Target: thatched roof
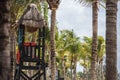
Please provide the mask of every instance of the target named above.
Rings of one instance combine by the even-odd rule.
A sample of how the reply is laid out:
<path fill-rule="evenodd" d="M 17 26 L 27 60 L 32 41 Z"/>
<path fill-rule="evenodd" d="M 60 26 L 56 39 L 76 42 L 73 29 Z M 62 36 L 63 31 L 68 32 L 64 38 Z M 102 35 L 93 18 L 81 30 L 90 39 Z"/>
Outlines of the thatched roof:
<path fill-rule="evenodd" d="M 45 26 L 45 22 L 42 16 L 42 15 L 38 10 L 36 5 L 34 4 L 30 4 L 30 6 L 29 4 L 27 8 L 23 13 L 23 14 L 19 20 L 18 23 L 23 25 L 28 28 L 34 28 L 32 29 L 37 28 L 41 28 Z"/>

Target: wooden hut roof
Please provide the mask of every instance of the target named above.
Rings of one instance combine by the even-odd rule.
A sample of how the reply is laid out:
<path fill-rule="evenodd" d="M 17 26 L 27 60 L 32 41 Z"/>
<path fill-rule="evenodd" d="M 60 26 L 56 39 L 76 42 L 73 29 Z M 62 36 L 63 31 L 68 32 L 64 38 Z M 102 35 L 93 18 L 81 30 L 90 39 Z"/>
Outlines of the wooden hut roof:
<path fill-rule="evenodd" d="M 45 22 L 42 16 L 42 15 L 38 10 L 36 5 L 34 4 L 30 4 L 30 6 L 29 4 L 27 8 L 23 13 L 23 14 L 19 20 L 18 23 L 24 25 L 28 27 L 37 28 L 41 28 L 45 26 Z"/>

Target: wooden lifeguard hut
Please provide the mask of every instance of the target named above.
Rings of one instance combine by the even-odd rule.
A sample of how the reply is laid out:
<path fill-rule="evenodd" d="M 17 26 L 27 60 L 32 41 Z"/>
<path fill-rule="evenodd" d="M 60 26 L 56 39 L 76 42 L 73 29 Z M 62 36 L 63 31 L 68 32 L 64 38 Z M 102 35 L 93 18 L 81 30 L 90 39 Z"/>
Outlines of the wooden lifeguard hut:
<path fill-rule="evenodd" d="M 42 76 L 44 80 L 46 80 L 46 65 L 44 57 L 45 53 L 45 29 L 46 25 L 44 20 L 41 14 L 38 10 L 36 5 L 34 4 L 30 4 L 23 13 L 23 14 L 19 20 L 17 26 L 18 24 L 18 50 L 16 64 L 16 68 L 15 73 L 14 80 L 40 80 L 41 76 Z M 32 33 L 36 31 L 38 31 L 38 35 L 37 42 L 25 42 L 25 31 Z M 28 76 L 25 72 L 29 70 L 30 71 L 34 71 L 34 74 L 32 76 Z M 24 63 L 31 63 L 34 65 L 27 65 Z"/>

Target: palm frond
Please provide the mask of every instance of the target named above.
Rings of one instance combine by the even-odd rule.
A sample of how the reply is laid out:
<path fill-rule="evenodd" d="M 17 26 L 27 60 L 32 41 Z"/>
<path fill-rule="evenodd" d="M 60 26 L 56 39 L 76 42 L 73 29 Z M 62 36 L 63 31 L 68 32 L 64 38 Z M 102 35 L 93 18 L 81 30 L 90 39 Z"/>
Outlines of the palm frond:
<path fill-rule="evenodd" d="M 87 7 L 91 6 L 94 1 L 95 0 L 74 0 L 76 1 L 83 5 L 84 6 L 89 6 Z M 105 6 L 103 4 L 107 1 L 105 0 L 98 0 L 98 4 L 103 7 L 105 8 Z"/>
<path fill-rule="evenodd" d="M 74 0 L 76 1 L 83 5 L 84 6 L 91 6 L 93 1 L 94 0 Z"/>

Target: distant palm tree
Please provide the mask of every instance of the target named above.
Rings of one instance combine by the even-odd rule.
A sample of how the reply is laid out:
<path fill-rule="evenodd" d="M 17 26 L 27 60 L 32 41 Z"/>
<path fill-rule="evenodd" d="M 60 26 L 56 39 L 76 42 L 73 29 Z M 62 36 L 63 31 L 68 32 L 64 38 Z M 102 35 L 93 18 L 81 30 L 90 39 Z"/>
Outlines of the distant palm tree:
<path fill-rule="evenodd" d="M 56 46 L 57 56 L 56 54 L 57 60 L 55 61 L 58 61 L 58 65 L 61 71 L 61 78 L 65 78 L 66 75 L 64 74 L 66 73 L 65 70 L 66 64 L 65 66 L 66 60 L 66 56 L 67 52 L 66 54 L 67 49 L 66 48 L 68 44 L 68 40 L 66 38 L 67 35 L 63 33 L 65 33 L 64 29 L 63 32 L 62 30 L 56 42 Z"/>
<path fill-rule="evenodd" d="M 117 22 L 117 4 L 118 0 L 107 0 L 106 3 L 106 80 L 117 80 L 117 65 L 116 67 L 117 63 L 117 26 L 116 28 L 117 24 L 116 26 Z"/>
<path fill-rule="evenodd" d="M 9 35 L 10 21 L 10 13 L 9 15 L 10 11 L 10 0 L 1 0 L 0 3 L 0 79 L 3 80 L 10 80 L 10 52 L 9 39 Z"/>
<path fill-rule="evenodd" d="M 71 63 L 70 68 L 71 66 L 71 79 L 73 80 L 77 80 L 77 76 L 76 71 L 77 61 L 78 61 L 80 57 L 79 54 L 80 56 L 81 43 L 79 39 L 80 38 L 76 36 L 73 30 L 71 31 L 67 30 L 65 31 L 66 37 L 65 35 L 66 38 L 67 44 L 68 42 L 67 49 L 68 50 L 70 54 L 69 54 L 71 58 L 70 59 Z M 63 39 L 65 39 L 64 37 Z"/>
<path fill-rule="evenodd" d="M 73 65 L 74 63 L 73 68 L 73 73 L 74 77 L 73 75 L 73 80 L 77 80 L 77 75 L 76 71 L 77 67 L 77 61 L 79 61 L 80 56 L 79 58 L 80 53 L 81 45 L 80 47 L 81 44 L 79 40 L 75 40 L 71 46 L 70 44 L 70 50 L 72 55 L 73 53 Z M 74 44 L 74 42 L 75 42 L 75 43 Z"/>
<path fill-rule="evenodd" d="M 97 38 L 98 34 L 98 0 L 93 0 L 92 7 L 92 12 L 93 10 L 92 14 L 93 18 L 92 22 L 93 30 L 92 45 L 92 54 L 91 58 L 92 56 L 91 61 L 91 73 L 90 71 L 91 75 L 91 80 L 97 80 L 96 71 L 96 64 L 97 54 L 98 48 L 97 50 L 98 42 L 98 36 Z"/>
<path fill-rule="evenodd" d="M 85 75 L 84 74 L 84 78 L 86 78 L 88 80 L 89 78 L 89 73 L 91 72 L 89 72 L 91 60 L 91 56 L 92 50 L 91 51 L 92 45 L 91 46 L 92 42 L 92 38 L 90 37 L 86 37 L 86 35 L 83 39 L 81 52 L 80 57 L 80 65 L 82 65 L 84 69 L 83 71 Z"/>

